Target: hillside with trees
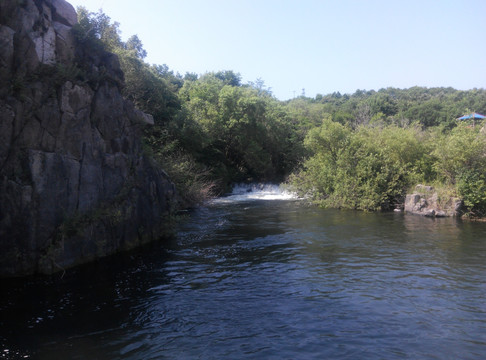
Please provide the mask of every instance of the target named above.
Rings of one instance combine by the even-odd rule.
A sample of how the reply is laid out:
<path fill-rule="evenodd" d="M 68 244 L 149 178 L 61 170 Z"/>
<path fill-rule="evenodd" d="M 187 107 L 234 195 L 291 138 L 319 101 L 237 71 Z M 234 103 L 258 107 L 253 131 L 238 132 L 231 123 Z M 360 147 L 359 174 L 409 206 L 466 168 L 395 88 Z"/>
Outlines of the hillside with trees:
<path fill-rule="evenodd" d="M 240 74 L 230 70 L 201 74 L 176 74 L 165 65 L 149 65 L 144 60 L 146 53 L 140 40 L 135 34 L 125 42 L 121 40 L 117 23 L 112 23 L 109 17 L 101 12 L 93 13 L 78 7 L 79 24 L 76 30 L 76 38 L 94 48 L 102 47 L 118 55 L 125 76 L 124 95 L 145 112 L 153 115 L 156 124 L 145 132 L 145 149 L 171 177 L 189 205 L 226 191 L 232 183 L 256 181 L 287 182 L 295 189 L 323 206 L 369 210 L 388 210 L 401 205 L 407 191 L 417 183 L 433 184 L 445 194 L 455 194 L 463 198 L 469 215 L 486 216 L 486 137 L 482 122 L 457 122 L 459 116 L 473 112 L 486 114 L 486 89 L 461 91 L 450 88 L 429 88 L 415 87 L 407 89 L 388 88 L 375 91 L 358 90 L 352 94 L 335 93 L 311 98 L 302 96 L 286 101 L 277 100 L 261 79 L 243 85 Z"/>

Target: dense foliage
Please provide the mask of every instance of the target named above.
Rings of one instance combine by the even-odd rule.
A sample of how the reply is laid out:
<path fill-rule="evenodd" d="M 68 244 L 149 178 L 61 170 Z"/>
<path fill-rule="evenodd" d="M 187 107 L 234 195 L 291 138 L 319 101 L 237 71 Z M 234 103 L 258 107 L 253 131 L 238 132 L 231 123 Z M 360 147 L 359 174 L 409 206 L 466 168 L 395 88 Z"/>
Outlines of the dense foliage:
<path fill-rule="evenodd" d="M 368 127 L 362 126 L 355 130 L 329 119 L 324 120 L 321 126 L 311 130 L 306 138 L 305 143 L 314 155 L 305 162 L 303 171 L 293 176 L 292 181 L 298 188 L 311 194 L 315 200 L 329 206 L 369 210 L 388 209 L 396 205 L 404 197 L 404 192 L 410 185 L 424 180 L 430 172 L 430 167 L 427 161 L 427 155 L 431 149 L 425 135 L 416 127 L 401 128 L 394 125 L 383 127 Z"/>
<path fill-rule="evenodd" d="M 229 72 L 208 73 L 195 81 L 186 81 L 179 93 L 188 122 L 197 125 L 201 137 L 198 140 L 200 160 L 209 165 L 221 176 L 229 181 L 270 180 L 280 179 L 294 167 L 298 159 L 298 143 L 294 137 L 294 131 L 281 104 L 266 92 L 251 86 L 240 86 L 239 76 Z"/>
<path fill-rule="evenodd" d="M 144 60 L 146 53 L 140 40 L 135 34 L 124 43 L 119 36 L 118 24 L 101 12 L 91 13 L 84 8 L 78 8 L 79 24 L 76 29 L 76 37 L 94 50 L 101 47 L 118 54 L 125 77 L 124 94 L 142 110 L 154 116 L 156 125 L 146 130 L 145 142 L 147 150 L 169 174 L 190 204 L 225 190 L 230 183 L 245 181 L 281 181 L 291 174 L 290 184 L 324 206 L 370 210 L 389 209 L 402 203 L 405 193 L 418 182 L 432 183 L 441 186 L 462 197 L 472 215 L 486 216 L 486 134 L 480 131 L 482 124 L 458 124 L 455 118 L 471 112 L 486 113 L 486 91 L 482 89 L 460 91 L 450 88 L 420 88 L 400 89 L 390 88 L 373 91 L 358 90 L 353 94 L 334 93 L 310 98 L 303 96 L 284 102 L 277 100 L 259 78 L 255 83 L 242 84 L 240 75 L 232 71 L 221 71 L 199 75 L 188 73 L 184 75 L 175 74 L 165 65 L 149 65 Z"/>

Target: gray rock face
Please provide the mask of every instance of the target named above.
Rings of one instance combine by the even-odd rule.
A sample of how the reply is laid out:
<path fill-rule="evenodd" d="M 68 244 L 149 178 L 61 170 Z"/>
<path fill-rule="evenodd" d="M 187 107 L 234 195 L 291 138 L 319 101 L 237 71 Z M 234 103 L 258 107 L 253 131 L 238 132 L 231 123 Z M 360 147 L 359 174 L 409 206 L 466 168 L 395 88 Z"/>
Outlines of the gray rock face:
<path fill-rule="evenodd" d="M 458 216 L 462 215 L 462 211 L 463 203 L 461 199 L 449 197 L 445 198 L 440 198 L 438 194 L 432 186 L 419 185 L 417 185 L 413 194 L 407 194 L 406 196 L 404 209 L 406 212 L 429 217 L 443 217 Z"/>
<path fill-rule="evenodd" d="M 0 276 L 19 276 L 38 272 L 50 273 L 122 250 L 128 249 L 161 236 L 166 230 L 166 220 L 177 200 L 174 187 L 163 171 L 154 166 L 143 153 L 140 138 L 141 127 L 154 123 L 152 117 L 138 110 L 120 95 L 120 85 L 124 80 L 117 56 L 104 52 L 91 54 L 74 40 L 71 29 L 76 22 L 76 14 L 72 6 L 63 0 L 1 0 L 0 5 L 0 160 Z M 77 69 L 75 64 L 83 64 L 83 70 L 92 81 L 76 80 Z M 101 77 L 98 69 L 104 69 Z"/>

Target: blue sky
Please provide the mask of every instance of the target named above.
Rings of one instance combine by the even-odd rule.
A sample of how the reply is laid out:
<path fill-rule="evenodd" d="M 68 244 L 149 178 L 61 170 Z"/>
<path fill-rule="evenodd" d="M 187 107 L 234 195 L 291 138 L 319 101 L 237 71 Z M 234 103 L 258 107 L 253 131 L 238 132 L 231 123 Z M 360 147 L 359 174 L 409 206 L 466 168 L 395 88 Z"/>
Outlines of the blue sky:
<path fill-rule="evenodd" d="M 324 95 L 332 92 L 353 93 L 358 89 L 373 90 L 389 87 L 408 88 L 414 86 L 449 87 L 463 90 L 486 87 L 486 0 L 409 0 L 405 1 L 377 0 L 168 0 L 70 0 L 74 6 L 82 5 L 92 11 L 102 10 L 114 21 L 119 21 L 123 40 L 136 33 L 141 39 L 148 54 L 146 62 L 158 64 L 167 64 L 172 71 L 182 73 L 191 72 L 201 74 L 209 71 L 232 70 L 241 74 L 244 83 L 261 78 L 277 98 L 284 100 L 303 94 L 312 98 L 319 93 Z"/>

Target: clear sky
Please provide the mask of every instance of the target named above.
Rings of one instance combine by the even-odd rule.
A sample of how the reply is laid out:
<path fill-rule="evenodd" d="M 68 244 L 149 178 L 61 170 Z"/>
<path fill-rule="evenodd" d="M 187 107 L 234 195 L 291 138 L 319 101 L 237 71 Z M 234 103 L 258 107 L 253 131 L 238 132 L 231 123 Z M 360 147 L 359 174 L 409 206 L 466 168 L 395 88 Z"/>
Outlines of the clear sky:
<path fill-rule="evenodd" d="M 414 86 L 437 87 L 452 87 L 462 90 L 486 87 L 486 0 L 218 0 L 67 0 L 76 7 L 81 5 L 92 11 L 102 10 L 114 21 L 119 22 L 123 40 L 134 34 L 138 35 L 148 53 L 146 62 L 168 65 L 170 69 L 183 75 L 187 72 L 202 74 L 209 71 L 232 70 L 241 74 L 243 83 L 261 78 L 277 98 L 284 100 L 301 95 L 304 88 L 306 96 L 313 97 L 319 93 L 325 95 L 333 92 L 354 93 L 357 89 L 372 90 L 389 87 L 408 88 Z"/>

